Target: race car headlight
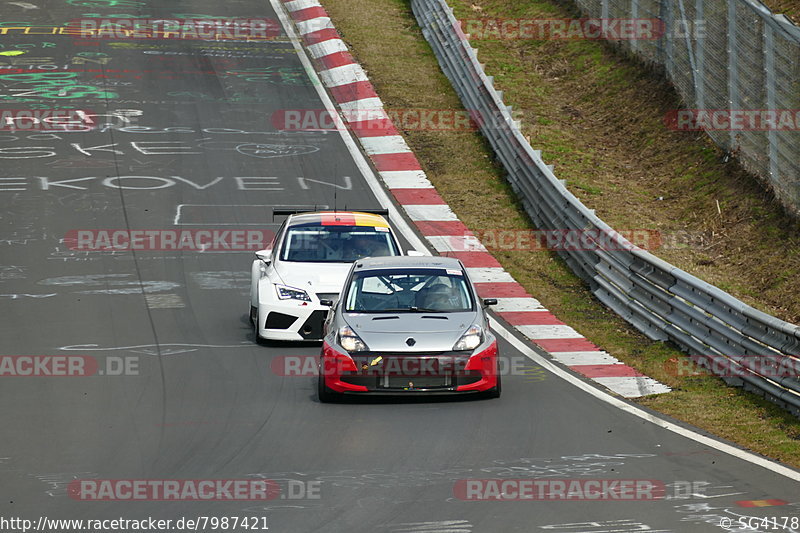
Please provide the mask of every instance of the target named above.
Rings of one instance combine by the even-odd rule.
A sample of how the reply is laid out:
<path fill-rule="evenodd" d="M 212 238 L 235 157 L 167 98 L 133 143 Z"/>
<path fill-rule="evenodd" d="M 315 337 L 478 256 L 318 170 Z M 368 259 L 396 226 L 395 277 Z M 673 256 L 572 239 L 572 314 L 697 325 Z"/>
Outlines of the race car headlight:
<path fill-rule="evenodd" d="M 456 343 L 453 348 L 453 351 L 457 351 L 472 350 L 479 346 L 483 340 L 482 328 L 477 325 L 471 325 Z"/>
<path fill-rule="evenodd" d="M 347 352 L 359 352 L 368 350 L 367 346 L 349 326 L 344 326 L 338 331 L 339 343 Z"/>
<path fill-rule="evenodd" d="M 311 299 L 307 293 L 303 290 L 282 285 L 276 285 L 275 286 L 279 299 L 284 300 L 291 299 L 305 301 L 311 302 Z"/>

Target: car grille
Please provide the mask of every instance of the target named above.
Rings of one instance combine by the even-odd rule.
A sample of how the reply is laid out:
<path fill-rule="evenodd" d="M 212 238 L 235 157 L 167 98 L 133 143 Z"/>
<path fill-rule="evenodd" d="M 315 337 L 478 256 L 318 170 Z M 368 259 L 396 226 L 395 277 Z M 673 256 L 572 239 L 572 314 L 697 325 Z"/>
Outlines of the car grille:
<path fill-rule="evenodd" d="M 372 391 L 389 390 L 435 390 L 439 389 L 450 390 L 463 383 L 457 383 L 453 376 L 417 376 L 413 377 L 391 376 L 363 375 L 354 373 L 343 373 L 341 380 L 346 383 L 363 386 Z"/>
<path fill-rule="evenodd" d="M 350 384 L 364 386 L 373 391 L 446 390 L 455 390 L 456 387 L 473 383 L 481 379 L 481 373 L 464 369 L 468 357 L 460 356 L 441 356 L 437 357 L 432 354 L 425 354 L 434 357 L 423 357 L 417 358 L 406 353 L 393 357 L 393 354 L 381 353 L 382 360 L 378 364 L 372 365 L 379 354 L 375 353 L 368 355 L 352 355 L 359 371 L 342 373 L 341 380 Z M 407 366 L 394 364 L 389 360 L 396 358 L 400 360 L 405 359 L 411 363 Z M 436 360 L 425 366 L 418 366 L 413 360 Z"/>
<path fill-rule="evenodd" d="M 299 333 L 303 339 L 310 340 L 321 340 L 323 336 L 323 324 L 327 311 L 323 310 L 317 310 L 312 312 L 306 321 L 301 327 Z"/>
<path fill-rule="evenodd" d="M 450 387 L 454 386 L 453 377 L 449 376 L 415 376 L 410 377 L 396 376 L 387 376 L 380 379 L 378 383 L 378 388 L 411 390 L 416 389 L 430 389 Z"/>
<path fill-rule="evenodd" d="M 265 328 L 270 329 L 282 329 L 280 330 L 288 329 L 298 318 L 294 316 L 273 311 L 268 314 L 265 324 Z"/>

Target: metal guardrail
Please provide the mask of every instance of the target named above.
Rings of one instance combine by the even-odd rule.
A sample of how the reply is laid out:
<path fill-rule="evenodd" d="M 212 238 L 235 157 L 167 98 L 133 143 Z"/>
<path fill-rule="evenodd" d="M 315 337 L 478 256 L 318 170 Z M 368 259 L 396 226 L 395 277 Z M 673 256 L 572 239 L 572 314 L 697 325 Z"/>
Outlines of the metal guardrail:
<path fill-rule="evenodd" d="M 789 368 L 800 368 L 800 359 L 786 354 L 800 354 L 800 328 L 754 309 L 721 290 L 634 246 L 597 217 L 569 192 L 523 136 L 500 92 L 494 89 L 492 77 L 487 75 L 445 0 L 411 0 L 412 9 L 441 66 L 467 109 L 479 117 L 479 127 L 508 173 L 508 180 L 539 230 L 587 230 L 611 236 L 611 246 L 590 246 L 588 250 L 558 250 L 560 254 L 575 273 L 588 283 L 592 292 L 599 300 L 653 340 L 673 341 L 700 365 L 718 371 L 722 360 L 727 366 L 725 382 L 761 394 L 800 417 L 800 380 L 789 372 L 782 372 L 778 367 L 790 363 Z M 751 370 L 754 357 L 762 356 L 775 364 L 776 371 Z"/>

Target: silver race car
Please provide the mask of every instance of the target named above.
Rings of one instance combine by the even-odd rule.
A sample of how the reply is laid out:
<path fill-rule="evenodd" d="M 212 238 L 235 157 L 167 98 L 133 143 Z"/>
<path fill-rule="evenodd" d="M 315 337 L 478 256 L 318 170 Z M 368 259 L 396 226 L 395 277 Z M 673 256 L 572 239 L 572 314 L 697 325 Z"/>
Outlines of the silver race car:
<path fill-rule="evenodd" d="M 319 367 L 318 394 L 322 402 L 332 401 L 346 394 L 483 394 L 495 397 L 500 396 L 501 386 L 496 338 L 489 329 L 484 307 L 496 303 L 495 299 L 480 299 L 462 263 L 458 259 L 443 257 L 375 257 L 356 261 L 350 271 L 340 297 L 336 302 L 326 299 L 320 303 L 332 306 L 325 322 L 325 333 Z"/>

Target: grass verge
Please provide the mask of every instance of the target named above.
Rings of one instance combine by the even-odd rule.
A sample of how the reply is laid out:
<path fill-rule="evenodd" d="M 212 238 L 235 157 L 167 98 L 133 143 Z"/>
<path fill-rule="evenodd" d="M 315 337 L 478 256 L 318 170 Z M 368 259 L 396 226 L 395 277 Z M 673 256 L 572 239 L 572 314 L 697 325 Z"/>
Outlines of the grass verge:
<path fill-rule="evenodd" d="M 530 42 L 478 42 L 479 57 L 505 94 L 506 103 L 523 112 L 525 132 L 579 198 L 615 228 L 649 228 L 667 232 L 688 231 L 710 237 L 698 246 L 676 247 L 657 254 L 767 311 L 789 318 L 800 318 L 800 303 L 785 297 L 800 292 L 800 249 L 796 241 L 797 224 L 790 221 L 751 178 L 729 163 L 722 163 L 714 146 L 704 136 L 668 133 L 662 125 L 664 111 L 680 107 L 676 95 L 661 79 L 598 42 Z M 800 468 L 800 421 L 759 397 L 728 387 L 715 377 L 674 375 L 675 362 L 683 355 L 670 344 L 651 342 L 595 300 L 580 281 L 554 253 L 501 249 L 493 254 L 508 271 L 550 310 L 597 345 L 638 370 L 674 388 L 672 393 L 639 399 L 640 403 L 769 457 Z M 366 70 L 388 109 L 461 109 L 461 104 L 421 34 L 406 0 L 323 0 L 338 29 Z M 480 134 L 399 128 L 439 192 L 466 225 L 474 230 L 533 229 Z M 523 4 L 510 0 L 449 0 L 458 17 L 492 17 L 571 18 L 579 15 L 567 6 L 546 0 L 532 0 Z"/>
<path fill-rule="evenodd" d="M 776 14 L 784 14 L 796 24 L 800 24 L 800 2 L 797 0 L 765 0 L 763 3 Z"/>

